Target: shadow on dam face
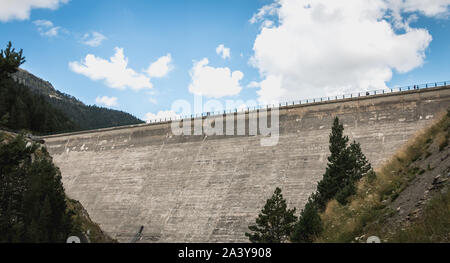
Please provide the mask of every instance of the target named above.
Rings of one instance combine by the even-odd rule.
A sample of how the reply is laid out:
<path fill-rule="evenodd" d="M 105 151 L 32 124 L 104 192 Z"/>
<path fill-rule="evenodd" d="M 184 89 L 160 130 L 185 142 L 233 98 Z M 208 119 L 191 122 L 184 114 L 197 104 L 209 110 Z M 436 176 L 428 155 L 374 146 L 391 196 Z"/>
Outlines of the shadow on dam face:
<path fill-rule="evenodd" d="M 92 217 L 107 233 L 123 242 L 131 240 L 140 226 L 145 226 L 141 242 L 248 242 L 244 234 L 276 187 L 281 187 L 290 207 L 302 208 L 324 173 L 328 154 L 328 138 L 334 116 L 338 116 L 344 125 L 346 135 L 360 143 L 365 154 L 375 167 L 390 157 L 415 133 L 428 125 L 450 106 L 450 86 L 441 87 L 304 105 L 288 106 L 279 109 L 279 138 L 276 145 L 265 147 L 260 144 L 261 135 L 249 136 L 248 129 L 245 135 L 237 136 L 173 135 L 170 122 L 123 127 L 49 136 L 45 137 L 46 145 L 56 164 L 61 169 L 64 186 L 68 195 L 82 203 Z M 246 122 L 252 119 L 250 114 L 245 114 Z"/>

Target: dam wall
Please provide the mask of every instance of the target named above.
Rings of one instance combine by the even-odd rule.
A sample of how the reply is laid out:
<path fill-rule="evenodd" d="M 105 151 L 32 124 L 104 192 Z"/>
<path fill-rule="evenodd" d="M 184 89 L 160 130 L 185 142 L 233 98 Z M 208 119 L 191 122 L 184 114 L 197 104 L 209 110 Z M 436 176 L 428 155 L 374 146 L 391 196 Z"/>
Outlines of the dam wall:
<path fill-rule="evenodd" d="M 277 186 L 281 188 L 289 206 L 301 210 L 324 173 L 327 162 L 329 139 L 333 118 L 337 115 L 344 126 L 346 135 L 360 143 L 370 162 L 376 167 L 388 159 L 416 132 L 430 125 L 439 115 L 450 107 L 450 86 L 440 87 L 322 102 L 304 105 L 283 106 L 279 110 L 279 142 L 272 146 L 261 146 L 262 135 L 253 136 L 248 134 L 240 136 L 173 135 L 170 122 L 130 126 L 49 136 L 45 137 L 46 145 L 56 164 L 61 170 L 64 187 L 69 197 L 79 200 L 88 211 L 93 221 L 98 222 L 103 230 L 121 242 L 129 242 L 141 226 L 145 226 L 141 242 L 248 242 L 245 233 Z M 247 125 L 252 117 L 252 113 L 244 113 Z"/>

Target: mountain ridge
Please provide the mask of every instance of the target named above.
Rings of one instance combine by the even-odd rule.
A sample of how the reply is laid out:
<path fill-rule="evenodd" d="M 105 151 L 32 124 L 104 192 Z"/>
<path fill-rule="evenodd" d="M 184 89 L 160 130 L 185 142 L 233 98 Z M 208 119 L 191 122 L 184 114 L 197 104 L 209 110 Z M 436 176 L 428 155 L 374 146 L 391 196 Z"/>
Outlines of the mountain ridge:
<path fill-rule="evenodd" d="M 12 74 L 12 77 L 16 82 L 29 88 L 33 93 L 43 95 L 47 101 L 56 109 L 63 113 L 77 126 L 73 131 L 87 130 L 120 126 L 145 123 L 143 121 L 132 115 L 123 111 L 110 109 L 93 105 L 87 105 L 73 96 L 59 91 L 53 87 L 51 83 L 23 69 L 19 69 L 16 73 Z"/>

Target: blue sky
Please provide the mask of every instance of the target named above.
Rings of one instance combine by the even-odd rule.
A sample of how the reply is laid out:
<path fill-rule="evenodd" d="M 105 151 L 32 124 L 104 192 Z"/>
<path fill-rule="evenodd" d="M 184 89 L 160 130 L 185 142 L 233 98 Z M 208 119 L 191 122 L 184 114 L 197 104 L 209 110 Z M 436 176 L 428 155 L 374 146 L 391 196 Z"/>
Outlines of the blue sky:
<path fill-rule="evenodd" d="M 374 5 L 358 5 L 352 0 L 335 2 L 330 0 L 281 0 L 276 2 L 267 0 L 188 1 L 174 0 L 168 1 L 70 0 L 0 0 L 0 43 L 3 47 L 11 40 L 15 48 L 23 48 L 27 61 L 22 67 L 52 83 L 56 89 L 75 96 L 87 104 L 95 104 L 125 111 L 141 118 L 171 115 L 171 104 L 178 99 L 193 101 L 194 94 L 202 94 L 205 99 L 215 99 L 223 103 L 227 100 L 257 101 L 263 103 L 273 100 L 295 100 L 321 96 L 403 85 L 449 80 L 450 42 L 450 23 L 448 17 L 449 0 L 430 1 L 427 5 L 415 0 L 376 0 Z M 120 50 L 128 64 L 122 68 L 107 64 L 114 55 L 120 55 Z M 225 53 L 217 52 L 218 45 L 223 45 Z M 149 66 L 161 59 L 150 71 Z M 89 54 L 91 63 L 86 62 Z"/>

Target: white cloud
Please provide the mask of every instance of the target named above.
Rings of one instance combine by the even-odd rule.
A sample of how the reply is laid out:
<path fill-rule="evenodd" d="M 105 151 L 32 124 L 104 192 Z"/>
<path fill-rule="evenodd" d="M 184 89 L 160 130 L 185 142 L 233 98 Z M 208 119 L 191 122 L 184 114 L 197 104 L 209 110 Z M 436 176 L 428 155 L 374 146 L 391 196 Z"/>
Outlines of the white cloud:
<path fill-rule="evenodd" d="M 159 104 L 158 103 L 157 99 L 153 98 L 149 98 L 149 102 L 152 102 L 150 103 L 157 105 L 155 104 Z"/>
<path fill-rule="evenodd" d="M 224 59 L 230 58 L 230 48 L 226 48 L 223 44 L 220 44 L 216 49 L 216 53 Z"/>
<path fill-rule="evenodd" d="M 57 36 L 58 34 L 61 29 L 62 28 L 58 26 L 54 26 L 54 25 L 51 21 L 47 20 L 36 20 L 32 22 L 37 26 L 38 30 L 42 36 L 53 37 Z"/>
<path fill-rule="evenodd" d="M 161 120 L 164 121 L 165 119 L 168 120 L 171 118 L 173 119 L 181 117 L 177 113 L 171 110 L 168 111 L 159 111 L 157 114 L 151 113 L 150 112 L 145 114 L 144 119 L 146 122 L 157 121 Z"/>
<path fill-rule="evenodd" d="M 117 99 L 116 97 L 112 97 L 104 96 L 102 97 L 97 97 L 96 99 L 96 103 L 101 104 L 99 105 L 104 105 L 108 107 L 117 106 L 118 104 Z"/>
<path fill-rule="evenodd" d="M 83 44 L 93 47 L 97 47 L 101 45 L 103 41 L 107 39 L 103 34 L 93 31 L 95 32 L 89 33 L 87 33 L 83 36 L 82 41 Z"/>
<path fill-rule="evenodd" d="M 152 63 L 146 71 L 149 76 L 153 78 L 159 78 L 167 76 L 168 73 L 174 68 L 172 64 L 172 58 L 170 53 L 169 53 L 165 56 L 163 56 L 159 58 L 156 62 Z"/>
<path fill-rule="evenodd" d="M 427 16 L 432 17 L 430 16 L 444 15 L 448 14 L 448 9 L 450 4 L 450 0 L 391 0 L 387 0 L 388 4 L 388 7 L 392 10 L 397 13 L 408 12 L 419 12 Z"/>
<path fill-rule="evenodd" d="M 41 8 L 50 9 L 54 10 L 58 8 L 60 4 L 66 3 L 70 0 L 0 0 L 0 21 L 5 22 L 16 19 L 21 20 L 29 19 L 31 9 Z"/>
<path fill-rule="evenodd" d="M 39 27 L 44 27 L 49 28 L 47 27 L 52 27 L 54 26 L 52 22 L 47 20 L 36 20 L 32 22 L 34 23 L 34 24 Z"/>
<path fill-rule="evenodd" d="M 239 82 L 243 79 L 244 74 L 240 71 L 231 71 L 228 67 L 220 68 L 215 68 L 207 65 L 210 63 L 206 57 L 200 61 L 194 63 L 193 67 L 190 72 L 191 78 L 191 82 L 189 86 L 189 91 L 194 94 L 217 98 L 239 94 L 242 88 Z"/>
<path fill-rule="evenodd" d="M 253 81 L 252 81 L 245 87 L 250 88 L 257 88 L 261 86 L 259 82 Z"/>
<path fill-rule="evenodd" d="M 273 4 L 263 7 L 251 18 L 250 23 L 262 22 L 260 31 L 254 42 L 254 54 L 250 61 L 259 71 L 262 78 L 260 90 L 258 92 L 260 101 L 267 101 L 273 99 L 288 100 L 329 95 L 340 93 L 382 88 L 386 87 L 385 83 L 391 79 L 394 70 L 403 73 L 423 65 L 425 57 L 425 51 L 432 39 L 428 31 L 422 28 L 412 28 L 409 24 L 415 12 L 429 16 L 443 15 L 448 12 L 449 0 L 422 1 L 418 0 L 374 0 L 370 1 L 352 0 L 318 0 L 314 1 L 304 0 L 278 0 Z M 405 29 L 398 32 L 399 27 Z"/>
<path fill-rule="evenodd" d="M 253 15 L 249 22 L 253 24 L 258 22 L 262 20 L 267 20 L 267 16 L 272 16 L 276 14 L 278 10 L 279 4 L 278 2 L 275 2 L 269 5 L 266 5 L 259 9 L 258 12 Z"/>
<path fill-rule="evenodd" d="M 115 50 L 115 55 L 108 60 L 97 57 L 89 53 L 82 62 L 69 62 L 70 69 L 76 73 L 81 74 L 95 81 L 104 80 L 106 85 L 111 88 L 121 89 L 125 89 L 129 88 L 133 90 L 151 89 L 153 86 L 148 77 L 143 74 L 138 73 L 134 70 L 128 67 L 128 60 L 124 55 L 123 49 L 116 47 Z"/>

